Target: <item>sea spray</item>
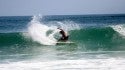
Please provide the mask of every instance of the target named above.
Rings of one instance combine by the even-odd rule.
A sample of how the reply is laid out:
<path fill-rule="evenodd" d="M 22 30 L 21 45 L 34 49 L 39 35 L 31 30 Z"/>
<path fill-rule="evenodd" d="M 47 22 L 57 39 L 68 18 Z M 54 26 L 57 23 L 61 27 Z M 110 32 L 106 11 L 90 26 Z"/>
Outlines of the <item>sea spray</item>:
<path fill-rule="evenodd" d="M 121 24 L 119 25 L 112 25 L 111 27 L 120 34 L 120 35 L 125 36 L 125 25 Z"/>
<path fill-rule="evenodd" d="M 58 24 L 60 28 L 65 29 L 65 31 L 75 30 L 79 30 L 83 27 L 79 27 L 82 25 L 76 23 L 72 21 L 68 21 L 60 22 L 58 20 L 57 24 Z"/>
<path fill-rule="evenodd" d="M 55 24 L 56 23 L 52 23 L 56 25 L 51 25 L 47 24 L 45 25 L 44 23 L 40 22 L 40 20 L 41 16 L 33 16 L 31 21 L 28 25 L 28 36 L 30 36 L 32 40 L 44 45 L 55 45 L 57 41 L 57 39 L 59 39 L 61 35 L 59 33 L 60 30 L 56 28 L 62 28 L 69 36 L 68 32 L 71 30 L 75 30 L 78 29 L 79 30 L 80 29 L 80 25 L 79 25 L 75 23 L 70 21 L 69 23 L 69 21 L 65 22 L 67 21 L 63 22 L 58 22 Z M 48 34 L 50 35 L 47 34 L 50 30 L 52 32 L 50 33 Z"/>
<path fill-rule="evenodd" d="M 39 42 L 41 44 L 43 44 L 39 46 L 46 45 L 44 42 L 49 42 L 38 36 L 40 36 L 44 34 L 45 37 L 43 38 L 48 37 L 46 38 L 55 42 L 59 39 L 55 38 L 57 39 L 54 38 L 58 36 L 55 36 L 56 30 L 58 27 L 59 26 L 63 29 L 68 31 L 69 37 L 69 41 L 72 41 L 76 43 L 78 48 L 80 47 L 84 47 L 90 49 L 88 50 L 93 50 L 93 48 L 96 50 L 101 47 L 101 49 L 108 50 L 125 50 L 124 48 L 125 42 L 124 34 L 124 22 L 120 22 L 123 21 L 124 21 L 124 17 L 122 15 L 121 19 L 115 20 L 118 21 L 113 23 L 107 22 L 106 23 L 104 19 L 111 20 L 111 22 L 114 21 L 114 17 L 118 18 L 121 16 L 116 16 L 108 18 L 110 16 L 103 17 L 103 16 L 99 18 L 103 19 L 98 22 L 91 22 L 96 20 L 98 21 L 98 19 L 96 19 L 96 17 L 89 16 L 85 17 L 83 16 L 84 18 L 73 16 L 72 17 L 66 16 L 60 17 L 62 16 L 52 16 L 54 17 L 49 16 L 48 15 L 46 19 L 44 15 L 42 18 L 38 16 L 34 16 L 32 20 L 31 17 L 32 16 L 25 16 L 21 17 L 0 17 L 1 21 L 0 32 L 0 45 L 1 47 L 5 46 L 9 46 L 18 45 L 22 47 L 24 47 L 28 46 L 32 47 L 33 45 L 36 46 L 37 46 Z M 40 33 L 42 32 L 40 31 L 44 32 L 45 28 L 47 28 L 46 29 L 45 33 Z M 46 20 L 47 18 L 52 20 Z M 67 19 L 63 19 L 66 17 L 67 17 Z M 77 18 L 73 19 L 71 19 L 75 17 Z M 85 20 L 86 18 L 90 20 Z M 23 31 L 18 31 L 21 29 Z M 13 32 L 13 28 L 15 29 Z M 59 35 L 59 33 L 57 32 L 58 34 L 56 35 Z M 41 39 L 43 42 L 41 43 Z M 35 38 L 39 37 L 38 38 L 38 39 Z M 113 26 L 115 27 L 110 27 Z M 42 28 L 43 30 L 40 29 Z M 122 32 L 121 34 L 119 33 Z M 44 30 L 43 28 L 44 26 Z M 60 38 L 59 36 L 58 38 Z M 80 20 L 77 20 L 78 19 Z M 12 26 L 9 26 L 10 25 Z M 115 28 L 117 29 L 114 29 Z M 37 42 L 34 42 L 35 41 Z M 83 50 L 84 52 L 84 49 Z"/>
<path fill-rule="evenodd" d="M 11 70 L 9 69 L 16 70 L 67 70 L 65 69 L 70 70 L 68 69 L 75 70 L 125 70 L 125 38 L 120 33 L 120 31 L 125 31 L 124 29 L 125 19 L 125 15 L 94 15 L 88 15 L 90 16 L 82 15 L 74 16 L 67 15 L 64 15 L 60 16 L 56 16 L 52 17 L 50 16 L 47 18 L 52 19 L 46 21 L 42 19 L 40 22 L 40 18 L 34 16 L 32 20 L 30 16 L 12 16 L 0 17 L 0 70 Z M 56 22 L 61 22 L 63 29 L 68 29 L 69 35 L 69 40 L 73 42 L 75 42 L 75 44 L 56 45 L 52 46 L 44 46 L 43 41 L 44 42 L 49 42 L 45 40 L 44 40 L 40 37 L 37 36 L 39 36 L 43 35 L 42 33 L 41 35 L 41 28 L 47 29 L 44 34 L 45 37 L 47 37 L 47 39 L 51 39 L 51 38 L 55 39 L 53 36 L 55 35 L 56 31 L 55 32 L 58 23 Z M 75 29 L 75 28 L 78 24 L 78 27 L 80 24 L 80 30 Z M 24 33 L 27 34 L 28 38 L 29 39 L 25 38 L 25 37 Z M 72 24 L 72 22 L 76 23 L 76 25 Z M 117 30 L 116 32 L 117 28 L 121 28 L 118 31 Z M 40 41 L 36 39 L 37 37 L 40 39 Z M 37 35 L 37 32 L 39 32 L 40 35 Z M 48 23 L 52 21 L 51 25 Z M 113 25 L 115 27 L 109 27 Z M 37 44 L 39 43 L 43 44 L 43 45 Z M 114 29 L 116 26 L 116 30 Z M 37 43 L 35 42 L 33 41 L 37 41 Z M 72 29 L 74 30 L 69 30 Z M 41 42 L 42 39 L 42 43 Z"/>
<path fill-rule="evenodd" d="M 53 29 L 53 27 L 49 27 L 40 22 L 40 19 L 39 21 L 40 17 L 38 16 L 33 16 L 33 18 L 29 24 L 28 25 L 28 34 L 32 39 L 32 40 L 37 42 L 43 45 L 55 45 L 57 41 L 54 37 L 54 34 L 59 31 L 54 27 Z M 51 34 L 47 36 L 47 33 L 46 35 L 47 31 L 50 31 L 48 30 L 52 30 L 52 33 Z"/>

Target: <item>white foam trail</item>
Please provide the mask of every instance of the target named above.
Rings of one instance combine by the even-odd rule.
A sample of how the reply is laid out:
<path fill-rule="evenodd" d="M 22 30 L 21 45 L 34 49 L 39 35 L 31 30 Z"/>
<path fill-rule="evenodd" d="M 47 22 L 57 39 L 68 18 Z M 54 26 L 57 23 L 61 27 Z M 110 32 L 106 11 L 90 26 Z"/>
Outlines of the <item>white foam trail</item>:
<path fill-rule="evenodd" d="M 123 25 L 115 25 L 110 27 L 112 27 L 112 28 L 120 34 L 124 36 L 125 36 L 125 26 Z"/>
<path fill-rule="evenodd" d="M 25 62 L 13 62 L 5 64 L 0 64 L 0 70 L 11 70 L 9 69 L 16 70 L 125 70 L 125 59 L 121 58 L 112 58 L 108 59 L 95 59 L 97 60 L 93 59 L 77 60 L 58 60 L 54 61 L 40 62 L 41 61 L 36 62 L 32 61 L 28 62 L 23 61 Z"/>
<path fill-rule="evenodd" d="M 39 19 L 41 19 L 37 16 L 34 16 L 32 20 L 28 25 L 28 35 L 35 41 L 39 42 L 40 44 L 47 45 L 55 45 L 57 40 L 54 38 L 54 35 L 57 31 L 58 33 L 58 30 L 52 27 L 49 27 L 47 26 L 42 23 L 40 23 Z M 46 35 L 48 34 L 46 34 L 48 30 L 53 30 L 53 33 L 48 36 Z"/>

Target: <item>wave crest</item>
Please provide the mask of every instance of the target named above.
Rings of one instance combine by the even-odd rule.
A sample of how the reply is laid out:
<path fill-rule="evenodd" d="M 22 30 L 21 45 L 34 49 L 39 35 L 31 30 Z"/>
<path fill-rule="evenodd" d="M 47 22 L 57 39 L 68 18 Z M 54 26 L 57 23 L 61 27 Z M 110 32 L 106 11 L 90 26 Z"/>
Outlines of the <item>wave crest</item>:
<path fill-rule="evenodd" d="M 59 31 L 55 28 L 51 27 L 45 25 L 39 21 L 40 17 L 38 16 L 33 16 L 33 18 L 29 24 L 28 25 L 28 35 L 34 40 L 32 41 L 36 41 L 40 43 L 40 44 L 47 45 L 55 45 L 57 41 L 54 37 L 54 34 Z M 47 31 L 50 31 L 48 30 L 52 30 L 52 33 L 47 36 Z"/>

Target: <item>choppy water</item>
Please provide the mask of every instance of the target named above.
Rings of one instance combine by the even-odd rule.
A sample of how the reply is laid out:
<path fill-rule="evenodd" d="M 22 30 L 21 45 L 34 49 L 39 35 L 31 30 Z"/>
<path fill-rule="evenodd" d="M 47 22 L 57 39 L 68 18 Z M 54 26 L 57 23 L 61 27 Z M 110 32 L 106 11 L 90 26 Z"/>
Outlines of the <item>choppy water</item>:
<path fill-rule="evenodd" d="M 124 70 L 125 62 L 125 15 L 64 15 L 62 16 L 32 16 L 18 16 L 0 17 L 0 70 L 11 70 L 9 69 L 16 70 Z M 58 27 L 60 27 L 69 33 L 69 41 L 71 41 L 75 43 L 73 44 L 62 44 L 56 45 L 57 39 L 59 38 L 59 34 L 57 28 Z"/>

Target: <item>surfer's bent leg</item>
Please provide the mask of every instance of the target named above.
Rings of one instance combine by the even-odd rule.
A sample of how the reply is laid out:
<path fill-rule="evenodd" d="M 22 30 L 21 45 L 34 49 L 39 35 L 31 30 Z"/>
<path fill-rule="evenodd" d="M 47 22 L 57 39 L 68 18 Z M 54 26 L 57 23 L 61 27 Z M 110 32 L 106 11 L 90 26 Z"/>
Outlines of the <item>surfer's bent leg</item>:
<path fill-rule="evenodd" d="M 65 39 L 67 41 L 69 37 L 70 36 L 66 36 Z"/>
<path fill-rule="evenodd" d="M 57 41 L 67 41 L 69 37 L 70 36 L 65 36 L 67 37 L 62 37 Z"/>

